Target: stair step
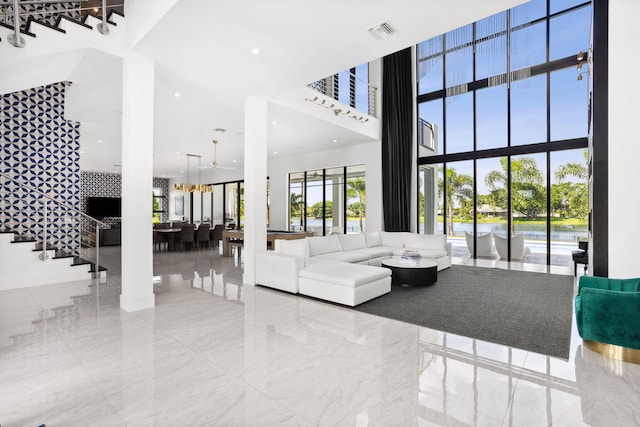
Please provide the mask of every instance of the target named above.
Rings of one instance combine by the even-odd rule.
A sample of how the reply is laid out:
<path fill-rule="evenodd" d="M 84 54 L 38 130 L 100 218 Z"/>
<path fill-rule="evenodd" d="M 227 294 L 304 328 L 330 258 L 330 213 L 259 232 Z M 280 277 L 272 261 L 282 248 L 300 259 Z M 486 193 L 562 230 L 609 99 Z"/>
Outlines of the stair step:
<path fill-rule="evenodd" d="M 22 29 L 20 31 L 21 34 L 25 35 L 36 38 L 36 34 L 30 32 Z M 7 28 L 7 29 L 14 30 L 14 27 L 11 25 L 0 22 L 0 26 Z"/>
<path fill-rule="evenodd" d="M 63 19 L 70 22 L 92 30 L 93 28 L 92 26 L 85 23 L 85 22 L 76 20 L 68 17 L 66 16 L 62 16 L 62 15 L 59 17 L 61 21 L 62 19 Z M 60 22 L 60 21 L 58 21 L 58 26 Z M 86 21 L 86 17 L 85 20 Z"/>
<path fill-rule="evenodd" d="M 90 273 L 94 273 L 95 271 L 95 264 L 92 263 L 92 266 L 89 271 Z M 100 272 L 107 271 L 107 268 L 102 266 L 99 266 L 99 270 Z"/>
<path fill-rule="evenodd" d="M 34 23 L 41 25 L 64 34 L 67 32 L 63 29 L 40 20 L 29 17 L 25 28 L 27 28 L 31 31 L 31 24 Z"/>
<path fill-rule="evenodd" d="M 29 236 L 22 236 L 16 235 L 11 243 L 29 243 L 36 242 L 38 241 L 34 238 Z"/>
<path fill-rule="evenodd" d="M 74 256 L 74 255 L 68 252 L 61 250 L 56 250 L 53 258 L 55 259 L 64 258 L 73 258 Z"/>
<path fill-rule="evenodd" d="M 42 243 L 38 243 L 35 245 L 35 249 L 34 247 L 33 252 L 39 252 L 43 250 L 42 247 Z M 58 248 L 52 245 L 48 244 L 46 250 L 52 250 L 56 251 L 57 249 Z"/>
<path fill-rule="evenodd" d="M 91 273 L 95 272 L 95 263 L 94 263 L 90 261 L 76 256 L 74 259 L 73 263 L 70 265 L 75 266 L 86 265 L 90 265 L 89 273 L 90 272 Z M 99 266 L 99 271 L 107 271 L 107 268 L 103 267 L 104 266 Z"/>

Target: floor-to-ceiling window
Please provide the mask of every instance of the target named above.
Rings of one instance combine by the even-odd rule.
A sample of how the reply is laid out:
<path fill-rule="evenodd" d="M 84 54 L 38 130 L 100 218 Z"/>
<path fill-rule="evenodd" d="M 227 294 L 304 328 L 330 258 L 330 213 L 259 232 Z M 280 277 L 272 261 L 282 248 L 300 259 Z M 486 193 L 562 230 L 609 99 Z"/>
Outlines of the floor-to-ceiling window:
<path fill-rule="evenodd" d="M 365 165 L 355 165 L 342 167 L 312 170 L 292 173 L 289 176 L 289 229 L 293 231 L 309 231 L 319 236 L 338 233 L 358 233 L 365 230 L 366 216 L 366 198 Z"/>
<path fill-rule="evenodd" d="M 417 45 L 418 123 L 418 168 L 419 230 L 426 233 L 435 232 L 445 233 L 454 245 L 454 256 L 472 256 L 464 235 L 491 232 L 505 239 L 508 259 L 523 256 L 525 262 L 566 265 L 571 262 L 571 250 L 577 248 L 577 239 L 586 238 L 588 209 L 585 154 L 588 130 L 588 79 L 584 77 L 588 63 L 591 3 L 583 0 L 533 0 L 522 5 L 425 41 Z M 523 236 L 527 254 L 520 253 L 517 240 Z"/>

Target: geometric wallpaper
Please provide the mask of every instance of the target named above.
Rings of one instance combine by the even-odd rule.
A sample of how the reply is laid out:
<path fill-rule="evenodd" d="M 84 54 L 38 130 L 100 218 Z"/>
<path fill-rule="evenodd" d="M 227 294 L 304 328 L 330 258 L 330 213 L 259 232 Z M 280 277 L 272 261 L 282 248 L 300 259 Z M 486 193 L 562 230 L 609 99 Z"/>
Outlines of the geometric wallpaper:
<path fill-rule="evenodd" d="M 47 243 L 77 255 L 80 251 L 81 230 L 94 230 L 96 224 L 62 205 L 67 205 L 84 213 L 87 196 L 121 197 L 121 175 L 80 171 L 80 123 L 64 119 L 64 103 L 67 81 L 53 84 L 0 96 L 0 171 L 50 196 L 62 204 L 52 201 L 47 201 Z M 12 180 L 0 176 L 0 230 L 11 230 L 41 241 L 44 229 L 43 200 L 48 200 L 32 190 L 27 189 Z M 153 177 L 153 187 L 161 189 L 162 195 L 168 196 L 168 179 Z M 163 213 L 162 222 L 168 221 L 168 198 L 161 199 Z M 103 222 L 120 222 L 118 217 Z"/>
<path fill-rule="evenodd" d="M 13 93 L 0 96 L 0 171 L 20 180 L 61 202 L 80 211 L 80 144 L 80 123 L 64 119 L 64 102 L 66 81 Z M 15 231 L 41 240 L 45 221 L 42 208 L 45 198 L 30 190 L 26 190 L 13 181 L 0 177 L 0 229 Z M 48 201 L 48 243 L 66 251 L 77 253 L 80 240 L 80 215 L 54 202 Z"/>
<path fill-rule="evenodd" d="M 80 179 L 81 185 L 81 208 L 82 212 L 86 212 L 86 201 L 88 196 L 105 197 L 121 197 L 121 174 L 82 171 Z M 153 188 L 159 188 L 161 191 L 161 195 L 168 196 L 168 184 L 169 180 L 165 178 L 153 178 Z M 161 208 L 164 212 L 161 217 L 162 222 L 168 221 L 168 199 L 165 197 L 161 199 Z M 115 222 L 119 222 L 121 218 L 114 218 L 112 219 L 106 218 L 102 221 L 108 223 Z M 151 199 L 150 201 L 150 215 L 151 213 Z"/>

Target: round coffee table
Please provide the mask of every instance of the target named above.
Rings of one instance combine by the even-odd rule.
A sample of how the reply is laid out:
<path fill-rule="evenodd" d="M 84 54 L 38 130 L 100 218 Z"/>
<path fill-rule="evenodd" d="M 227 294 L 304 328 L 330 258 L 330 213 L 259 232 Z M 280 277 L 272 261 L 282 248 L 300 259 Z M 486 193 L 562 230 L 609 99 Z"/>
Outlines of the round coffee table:
<path fill-rule="evenodd" d="M 391 269 L 392 273 L 392 282 L 395 284 L 402 284 L 415 286 L 430 285 L 437 281 L 437 262 L 423 258 L 416 262 L 409 262 L 401 260 L 399 257 L 393 257 L 382 261 L 382 266 Z"/>

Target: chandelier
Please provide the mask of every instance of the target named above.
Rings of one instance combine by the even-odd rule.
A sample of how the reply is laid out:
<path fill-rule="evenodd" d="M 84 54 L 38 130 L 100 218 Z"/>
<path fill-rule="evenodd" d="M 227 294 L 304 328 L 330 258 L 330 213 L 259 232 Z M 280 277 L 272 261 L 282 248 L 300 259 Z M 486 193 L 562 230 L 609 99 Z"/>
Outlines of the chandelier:
<path fill-rule="evenodd" d="M 174 183 L 174 189 L 180 191 L 188 193 L 199 192 L 204 193 L 213 192 L 213 185 L 205 185 L 200 183 L 200 171 L 202 168 L 201 163 L 202 159 L 200 155 L 186 154 L 187 158 L 187 183 Z M 190 173 L 190 168 L 191 158 L 197 158 L 198 164 L 198 183 L 194 184 L 191 184 Z"/>

